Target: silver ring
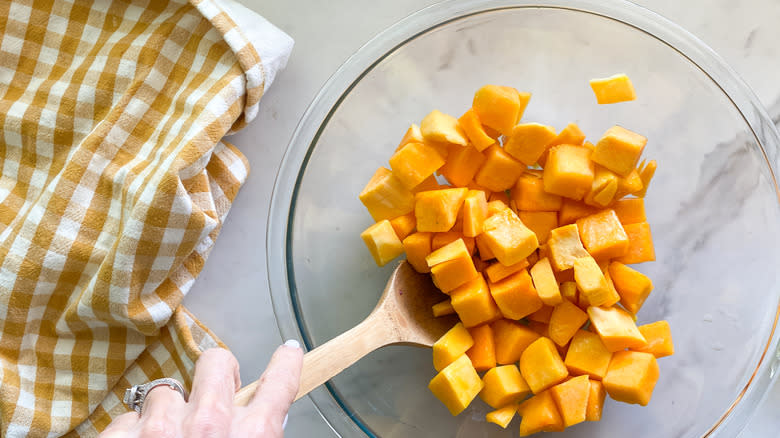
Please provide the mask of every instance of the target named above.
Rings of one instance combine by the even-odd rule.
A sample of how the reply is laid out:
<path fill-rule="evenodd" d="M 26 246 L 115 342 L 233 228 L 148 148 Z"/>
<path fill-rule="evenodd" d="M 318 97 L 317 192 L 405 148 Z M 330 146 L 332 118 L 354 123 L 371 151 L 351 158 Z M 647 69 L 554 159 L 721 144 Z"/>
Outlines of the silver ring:
<path fill-rule="evenodd" d="M 186 402 L 188 398 L 188 395 L 182 384 L 175 379 L 169 378 L 161 378 L 142 385 L 135 385 L 125 390 L 123 402 L 131 409 L 141 414 L 146 397 L 155 387 L 162 386 L 167 386 L 181 394 Z"/>

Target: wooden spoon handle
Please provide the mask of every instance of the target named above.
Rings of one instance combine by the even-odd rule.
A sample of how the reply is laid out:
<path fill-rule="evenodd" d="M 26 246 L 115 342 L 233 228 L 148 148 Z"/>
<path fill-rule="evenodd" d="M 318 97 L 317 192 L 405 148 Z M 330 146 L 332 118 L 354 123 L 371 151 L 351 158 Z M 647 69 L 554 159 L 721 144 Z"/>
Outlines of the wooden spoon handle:
<path fill-rule="evenodd" d="M 297 400 L 344 370 L 369 353 L 381 347 L 398 341 L 393 338 L 394 332 L 388 329 L 379 313 L 374 313 L 356 326 L 324 344 L 306 353 L 304 357 L 299 390 L 295 398 Z M 234 405 L 246 406 L 253 396 L 260 381 L 258 380 L 246 386 L 239 391 L 234 398 Z"/>

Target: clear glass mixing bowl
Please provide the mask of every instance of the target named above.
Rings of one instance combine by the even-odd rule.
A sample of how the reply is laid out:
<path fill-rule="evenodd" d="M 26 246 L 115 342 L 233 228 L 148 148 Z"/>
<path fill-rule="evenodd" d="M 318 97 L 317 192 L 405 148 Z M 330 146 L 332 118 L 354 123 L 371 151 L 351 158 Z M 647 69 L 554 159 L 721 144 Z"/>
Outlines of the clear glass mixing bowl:
<path fill-rule="evenodd" d="M 299 124 L 286 153 L 274 190 L 268 232 L 269 281 L 277 320 L 284 338 L 299 338 L 311 349 L 355 325 L 373 309 L 393 266 L 377 269 L 358 235 L 372 221 L 356 196 L 378 166 L 385 164 L 407 127 L 435 108 L 459 117 L 470 105 L 473 91 L 485 83 L 509 85 L 534 94 L 523 119 L 559 127 L 574 121 L 594 140 L 616 122 L 650 138 L 645 154 L 660 165 L 646 200 L 659 261 L 639 267 L 655 282 L 655 290 L 639 315 L 641 323 L 667 318 L 673 330 L 677 355 L 660 360 L 661 378 L 648 408 L 608 402 L 602 422 L 577 425 L 561 437 L 735 437 L 765 392 L 777 364 L 780 255 L 780 209 L 776 176 L 778 165 L 778 134 L 758 100 L 714 52 L 687 32 L 652 12 L 624 1 L 566 0 L 517 1 L 476 0 L 446 2 L 420 11 L 380 34 L 351 57 L 321 90 Z M 310 395 L 323 416 L 340 436 L 415 437 L 515 437 L 517 420 L 505 431 L 483 421 L 488 407 L 478 400 L 462 415 L 453 418 L 425 387 L 434 374 L 429 350 L 393 346 L 372 354 Z M 637 102 L 598 107 L 586 80 L 619 72 L 629 73 L 638 91 Z"/>

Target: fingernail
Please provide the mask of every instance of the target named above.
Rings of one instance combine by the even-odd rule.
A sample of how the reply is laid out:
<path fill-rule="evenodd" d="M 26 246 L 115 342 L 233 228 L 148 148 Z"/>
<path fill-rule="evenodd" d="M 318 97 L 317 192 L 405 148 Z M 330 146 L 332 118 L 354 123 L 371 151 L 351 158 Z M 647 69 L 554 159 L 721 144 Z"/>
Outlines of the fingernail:
<path fill-rule="evenodd" d="M 288 420 L 288 414 L 286 414 L 284 420 L 283 419 L 282 429 L 284 430 L 286 427 Z M 297 341 L 296 342 L 297 344 Z"/>
<path fill-rule="evenodd" d="M 285 346 L 295 348 L 300 348 L 300 344 L 298 341 L 294 339 L 289 339 L 291 340 L 287 340 L 284 344 Z"/>

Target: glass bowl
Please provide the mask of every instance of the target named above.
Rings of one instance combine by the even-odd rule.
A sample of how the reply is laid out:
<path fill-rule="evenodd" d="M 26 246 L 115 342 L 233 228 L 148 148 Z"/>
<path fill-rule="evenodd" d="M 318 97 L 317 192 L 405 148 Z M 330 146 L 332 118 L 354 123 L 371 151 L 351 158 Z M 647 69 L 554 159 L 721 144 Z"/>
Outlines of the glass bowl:
<path fill-rule="evenodd" d="M 624 1 L 566 0 L 516 1 L 476 0 L 445 2 L 417 12 L 380 34 L 353 55 L 325 85 L 304 115 L 288 147 L 274 188 L 267 240 L 269 279 L 275 313 L 284 338 L 299 338 L 311 349 L 359 323 L 373 308 L 393 267 L 377 268 L 358 235 L 372 222 L 357 196 L 377 167 L 385 164 L 407 127 L 435 108 L 458 117 L 470 106 L 474 90 L 487 83 L 506 85 L 534 93 L 523 119 L 562 127 L 574 121 L 595 141 L 612 124 L 621 124 L 650 138 L 644 154 L 660 163 L 646 200 L 658 261 L 638 267 L 652 278 L 656 288 L 638 316 L 640 324 L 666 318 L 671 324 L 677 354 L 660 360 L 661 376 L 650 404 L 642 407 L 608 401 L 602 422 L 581 424 L 562 433 L 561 437 L 735 437 L 766 391 L 777 364 L 780 245 L 780 210 L 776 179 L 779 135 L 756 97 L 711 49 L 682 29 L 649 11 Z M 458 417 L 452 417 L 426 388 L 434 374 L 430 350 L 407 347 L 389 347 L 373 353 L 310 395 L 333 430 L 343 437 L 516 437 L 518 419 L 504 431 L 483 420 L 489 407 L 479 400 Z M 620 72 L 630 75 L 639 99 L 625 104 L 598 106 L 586 81 Z"/>

